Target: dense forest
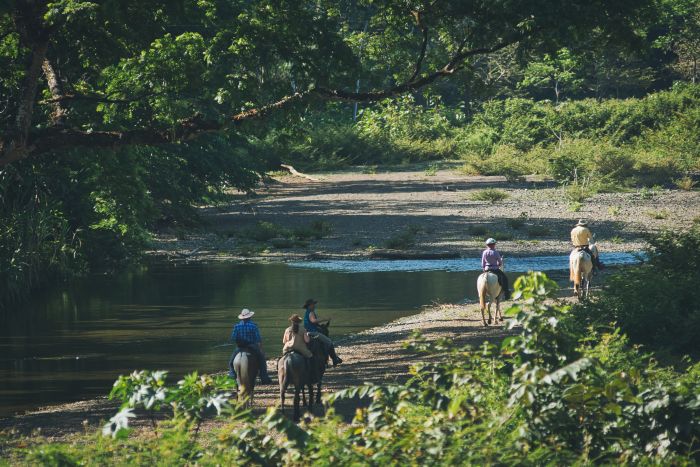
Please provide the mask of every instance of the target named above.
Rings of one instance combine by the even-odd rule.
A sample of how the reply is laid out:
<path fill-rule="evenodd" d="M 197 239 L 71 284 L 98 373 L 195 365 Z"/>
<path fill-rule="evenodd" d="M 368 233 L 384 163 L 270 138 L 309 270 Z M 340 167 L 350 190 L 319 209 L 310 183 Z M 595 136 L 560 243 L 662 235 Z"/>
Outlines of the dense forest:
<path fill-rule="evenodd" d="M 504 175 L 509 181 L 537 173 L 579 192 L 581 200 L 595 193 L 661 186 L 693 190 L 700 167 L 700 3 L 694 0 L 501 0 L 458 2 L 435 0 L 103 0 L 7 0 L 0 6 L 0 311 L 6 313 L 43 283 L 95 271 L 111 271 L 139 258 L 155 230 L 197 224 L 196 206 L 218 202 L 232 189 L 253 192 L 261 178 L 284 162 L 307 171 L 449 160 L 457 163 L 462 174 Z M 264 419 L 228 402 L 233 383 L 229 378 L 194 374 L 171 386 L 163 372 L 136 372 L 117 381 L 112 395 L 124 404 L 102 433 L 81 435 L 66 444 L 27 443 L 0 432 L 10 462 L 54 465 L 151 464 L 345 465 L 488 464 L 697 464 L 700 438 L 700 367 L 698 363 L 700 230 L 697 225 L 686 232 L 660 233 L 650 239 L 645 262 L 611 275 L 597 299 L 570 306 L 552 300 L 557 285 L 540 272 L 518 279 L 513 306 L 507 312 L 514 335 L 500 344 L 471 349 L 415 337 L 408 345 L 433 357 L 413 369 L 406 384 L 352 388 L 334 394 L 326 403 L 363 398 L 369 403 L 349 422 L 333 414 L 296 425 L 272 408 Z M 144 436 L 128 437 L 132 409 L 164 413 Z M 214 411 L 231 423 L 216 433 L 199 433 L 200 421 Z"/>
<path fill-rule="evenodd" d="M 154 228 L 195 223 L 193 204 L 213 202 L 228 189 L 253 190 L 261 175 L 284 162 L 309 170 L 361 164 L 389 164 L 438 159 L 463 159 L 465 173 L 502 174 L 512 178 L 538 172 L 562 181 L 594 180 L 588 190 L 674 183 L 698 169 L 698 59 L 700 55 L 700 8 L 693 0 L 492 2 L 319 1 L 315 2 L 181 1 L 64 1 L 13 0 L 0 7 L 0 121 L 4 128 L 0 149 L 0 303 L 7 307 L 48 278 L 65 277 L 93 269 L 112 269 L 139 256 Z"/>

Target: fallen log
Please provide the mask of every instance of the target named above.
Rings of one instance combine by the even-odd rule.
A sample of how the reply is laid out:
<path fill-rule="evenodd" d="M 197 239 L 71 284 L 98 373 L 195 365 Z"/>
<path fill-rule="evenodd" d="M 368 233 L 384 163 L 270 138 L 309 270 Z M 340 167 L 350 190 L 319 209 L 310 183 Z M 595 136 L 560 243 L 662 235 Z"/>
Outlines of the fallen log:
<path fill-rule="evenodd" d="M 301 177 L 307 179 L 311 181 L 320 181 L 320 180 L 316 178 L 311 176 L 297 171 L 293 166 L 285 164 L 280 164 L 280 167 L 290 172 L 290 174 L 296 176 Z"/>

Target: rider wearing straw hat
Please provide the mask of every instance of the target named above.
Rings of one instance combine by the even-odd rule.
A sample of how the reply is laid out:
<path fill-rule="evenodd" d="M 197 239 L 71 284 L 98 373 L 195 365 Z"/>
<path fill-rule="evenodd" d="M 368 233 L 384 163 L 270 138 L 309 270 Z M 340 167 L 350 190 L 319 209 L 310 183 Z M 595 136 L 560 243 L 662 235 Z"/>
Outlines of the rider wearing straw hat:
<path fill-rule="evenodd" d="M 496 249 L 496 240 L 492 238 L 488 238 L 485 243 L 487 247 L 482 254 L 482 269 L 486 272 L 492 272 L 498 276 L 498 281 L 504 291 L 504 298 L 507 299 L 510 297 L 510 293 L 508 279 L 504 272 L 500 269 L 503 265 L 503 257 Z"/>
<path fill-rule="evenodd" d="M 580 218 L 571 232 L 571 240 L 574 248 L 585 251 L 591 256 L 593 263 L 597 268 L 601 270 L 604 268 L 599 259 L 598 255 L 594 255 L 589 246 L 593 238 L 593 236 L 586 221 Z"/>
<path fill-rule="evenodd" d="M 283 337 L 283 354 L 294 351 L 308 358 L 313 356 L 307 345 L 310 341 L 310 337 L 303 326 L 301 325 L 302 319 L 297 313 L 290 316 L 289 320 L 291 324 L 285 331 Z"/>
<path fill-rule="evenodd" d="M 254 312 L 245 307 L 238 316 L 240 322 L 235 325 L 231 334 L 231 339 L 237 346 L 229 361 L 229 376 L 235 378 L 235 372 L 233 368 L 233 362 L 237 354 L 244 349 L 253 353 L 259 361 L 259 376 L 263 384 L 269 384 L 272 382 L 267 372 L 266 358 L 263 351 L 260 333 L 256 324 L 251 321 Z"/>

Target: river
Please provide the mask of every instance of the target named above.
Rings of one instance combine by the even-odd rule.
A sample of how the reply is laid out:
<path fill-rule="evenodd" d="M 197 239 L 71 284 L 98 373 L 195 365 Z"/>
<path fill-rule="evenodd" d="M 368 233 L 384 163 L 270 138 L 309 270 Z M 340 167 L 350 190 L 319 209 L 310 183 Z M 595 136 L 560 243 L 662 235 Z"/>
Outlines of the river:
<path fill-rule="evenodd" d="M 232 348 L 227 341 L 238 312 L 245 307 L 255 310 L 254 320 L 260 327 L 268 358 L 278 357 L 281 349 L 281 337 L 290 313 L 302 313 L 301 305 L 309 297 L 317 298 L 319 316 L 332 319 L 331 332 L 334 336 L 348 335 L 414 313 L 424 305 L 436 302 L 462 302 L 476 299 L 475 283 L 479 267 L 477 260 L 406 261 L 326 261 L 279 264 L 194 263 L 186 264 L 153 262 L 115 276 L 93 275 L 70 283 L 48 287 L 3 318 L 0 334 L 0 417 L 47 405 L 80 400 L 107 394 L 116 377 L 136 369 L 167 369 L 173 379 L 194 370 L 204 373 L 223 371 Z M 566 268 L 566 256 L 514 258 L 507 263 L 511 278 L 531 269 L 561 271 Z M 631 254 L 611 254 L 602 257 L 609 264 L 628 264 L 637 260 Z"/>

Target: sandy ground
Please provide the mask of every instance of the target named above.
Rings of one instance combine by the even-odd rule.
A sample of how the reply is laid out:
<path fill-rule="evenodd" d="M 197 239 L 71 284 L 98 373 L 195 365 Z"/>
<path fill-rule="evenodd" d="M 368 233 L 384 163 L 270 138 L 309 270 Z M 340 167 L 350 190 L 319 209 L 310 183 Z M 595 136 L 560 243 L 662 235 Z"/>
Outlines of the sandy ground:
<path fill-rule="evenodd" d="M 569 232 L 579 218 L 587 219 L 602 251 L 638 251 L 645 246 L 644 235 L 667 227 L 687 227 L 700 217 L 700 191 L 663 190 L 596 194 L 583 204 L 578 212 L 573 211 L 563 189 L 552 182 L 538 181 L 532 177 L 521 183 L 509 183 L 502 177 L 464 176 L 450 170 L 442 170 L 432 177 L 421 171 L 367 174 L 349 173 L 313 175 L 319 181 L 311 181 L 295 176 L 283 176 L 272 179 L 258 189 L 255 195 L 233 194 L 230 202 L 214 207 L 201 208 L 201 215 L 208 225 L 204 232 L 165 232 L 156 236 L 152 253 L 168 255 L 172 258 L 219 260 L 243 259 L 280 261 L 326 258 L 368 258 L 375 248 L 383 248 L 387 240 L 410 229 L 416 232 L 413 252 L 451 252 L 462 257 L 479 255 L 486 237 L 492 236 L 499 240 L 499 248 L 509 256 L 560 254 L 569 251 Z M 321 240 L 312 240 L 305 247 L 275 248 L 268 242 L 251 242 L 245 235 L 246 229 L 263 220 L 290 229 L 323 220 L 333 230 Z M 495 203 L 471 200 L 474 193 L 487 188 L 501 189 L 508 194 L 508 199 Z M 507 222 L 524 214 L 528 219 L 523 227 L 514 230 Z M 472 234 L 474 226 L 484 226 L 485 233 Z"/>
<path fill-rule="evenodd" d="M 601 194 L 595 195 L 577 212 L 572 212 L 562 190 L 550 182 L 531 180 L 512 184 L 500 177 L 468 177 L 444 170 L 432 176 L 420 171 L 368 174 L 354 173 L 318 175 L 315 182 L 293 176 L 284 176 L 269 180 L 255 195 L 233 194 L 229 203 L 200 209 L 207 226 L 204 232 L 183 231 L 162 233 L 156 236 L 152 252 L 177 260 L 231 260 L 278 261 L 319 258 L 367 258 L 389 238 L 410 229 L 415 233 L 414 252 L 451 252 L 464 256 L 479 255 L 485 236 L 512 236 L 511 240 L 499 240 L 499 248 L 510 256 L 560 254 L 569 250 L 568 233 L 578 218 L 588 219 L 603 251 L 635 251 L 645 247 L 644 234 L 668 227 L 678 228 L 691 225 L 700 215 L 700 192 L 671 190 Z M 481 344 L 484 340 L 499 341 L 507 332 L 501 327 L 483 327 L 475 305 L 444 305 L 341 340 L 338 352 L 346 362 L 326 372 L 324 393 L 365 382 L 388 383 L 406 378 L 408 366 L 419 358 L 401 346 L 413 329 L 420 329 L 428 338 L 447 337 L 460 343 Z M 92 429 L 115 413 L 116 405 L 103 398 L 49 407 L 24 415 L 0 420 L 0 428 L 27 434 L 40 428 L 47 439 L 63 439 L 74 433 Z M 325 221 L 333 230 L 325 237 L 294 248 L 276 249 L 264 243 L 255 243 L 245 237 L 245 229 L 264 220 L 289 229 L 319 221 Z M 258 388 L 255 399 L 256 411 L 277 403 L 277 384 Z M 506 191 L 509 198 L 494 204 L 470 199 L 474 193 L 487 187 Z M 519 229 L 510 228 L 507 220 L 517 217 L 526 212 L 527 224 Z M 487 234 L 470 235 L 470 226 L 485 225 Z M 532 226 L 546 228 L 546 233 L 527 233 Z M 350 416 L 355 408 L 348 406 L 340 410 Z M 274 376 L 274 360 L 267 363 Z"/>

